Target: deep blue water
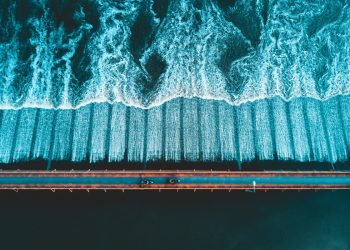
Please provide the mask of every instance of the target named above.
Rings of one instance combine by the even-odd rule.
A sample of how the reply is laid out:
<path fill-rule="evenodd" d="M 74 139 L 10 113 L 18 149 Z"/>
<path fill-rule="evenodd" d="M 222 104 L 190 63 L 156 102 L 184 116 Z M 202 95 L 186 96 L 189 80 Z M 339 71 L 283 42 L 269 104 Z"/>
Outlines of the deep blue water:
<path fill-rule="evenodd" d="M 127 192 L 113 191 L 105 193 L 100 191 L 79 191 L 71 193 L 67 191 L 45 192 L 2 192 L 0 194 L 1 205 L 0 248 L 5 249 L 114 249 L 163 249 L 172 250 L 183 249 L 234 250 L 238 249 L 295 250 L 304 249 L 317 250 L 350 249 L 350 212 L 350 191 L 290 192 L 259 192 L 255 193 L 237 192 L 169 192 Z"/>

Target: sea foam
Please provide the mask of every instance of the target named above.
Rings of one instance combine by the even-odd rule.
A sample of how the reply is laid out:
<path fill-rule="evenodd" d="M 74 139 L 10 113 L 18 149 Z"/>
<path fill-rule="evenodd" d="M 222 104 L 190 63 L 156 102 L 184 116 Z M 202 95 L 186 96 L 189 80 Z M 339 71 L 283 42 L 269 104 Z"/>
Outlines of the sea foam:
<path fill-rule="evenodd" d="M 348 1 L 332 0 L 323 1 L 285 0 L 266 1 L 254 0 L 225 1 L 221 0 L 162 0 L 138 1 L 134 0 L 118 1 L 67 1 L 32 0 L 28 1 L 0 1 L 0 109 L 15 109 L 29 107 L 72 109 L 92 103 L 114 103 L 121 102 L 129 106 L 144 108 L 154 107 L 178 97 L 223 100 L 232 105 L 278 96 L 285 100 L 301 97 L 325 100 L 338 95 L 350 95 L 350 7 Z"/>

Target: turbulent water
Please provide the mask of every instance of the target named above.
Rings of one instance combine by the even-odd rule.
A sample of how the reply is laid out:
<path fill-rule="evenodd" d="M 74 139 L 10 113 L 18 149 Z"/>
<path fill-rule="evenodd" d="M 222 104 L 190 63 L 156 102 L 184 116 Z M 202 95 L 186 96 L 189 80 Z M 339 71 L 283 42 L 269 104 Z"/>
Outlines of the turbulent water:
<path fill-rule="evenodd" d="M 295 97 L 305 96 L 323 100 L 338 95 L 350 94 L 350 2 L 345 0 L 150 0 L 8 0 L 0 0 L 0 108 L 41 107 L 71 108 L 94 102 L 123 102 L 128 105 L 143 107 L 155 106 L 176 97 L 196 97 L 221 100 L 234 104 L 276 96 L 289 100 Z"/>

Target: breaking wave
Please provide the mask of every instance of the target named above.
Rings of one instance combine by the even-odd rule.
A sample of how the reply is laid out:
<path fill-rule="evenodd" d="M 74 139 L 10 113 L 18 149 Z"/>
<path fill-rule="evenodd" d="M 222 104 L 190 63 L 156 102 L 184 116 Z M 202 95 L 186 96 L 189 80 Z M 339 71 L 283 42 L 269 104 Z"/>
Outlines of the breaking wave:
<path fill-rule="evenodd" d="M 151 107 L 177 97 L 197 98 L 224 100 L 235 105 L 244 102 L 276 96 L 286 99 L 303 96 L 323 100 L 338 95 L 350 94 L 350 8 L 348 0 L 180 0 L 76 0 L 1 0 L 0 8 L 0 108 L 42 107 L 47 108 L 74 108 L 94 102 L 122 102 L 128 105 L 140 107 Z"/>

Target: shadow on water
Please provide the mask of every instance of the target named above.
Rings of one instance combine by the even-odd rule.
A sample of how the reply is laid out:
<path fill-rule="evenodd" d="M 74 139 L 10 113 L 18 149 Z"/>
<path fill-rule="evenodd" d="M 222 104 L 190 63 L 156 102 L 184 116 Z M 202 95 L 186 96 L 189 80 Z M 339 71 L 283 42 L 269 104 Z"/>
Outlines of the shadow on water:
<path fill-rule="evenodd" d="M 122 162 L 109 162 L 106 160 L 93 163 L 86 161 L 82 162 L 60 161 L 51 161 L 51 170 L 55 169 L 58 170 L 89 170 L 161 170 L 214 170 L 227 170 L 236 171 L 240 170 L 245 171 L 321 171 L 341 171 L 350 170 L 350 162 L 338 162 L 333 164 L 325 162 L 307 162 L 285 161 L 273 160 L 275 161 L 263 161 L 257 160 L 249 162 L 244 162 L 240 164 L 236 161 L 198 162 L 182 161 L 178 162 L 152 161 L 146 163 L 121 161 Z M 22 162 L 17 162 L 9 164 L 0 164 L 0 169 L 7 170 L 46 170 L 48 167 L 48 161 L 44 160 L 34 160 L 36 161 Z"/>
<path fill-rule="evenodd" d="M 145 192 L 95 191 L 88 193 L 84 191 L 58 191 L 54 193 L 46 191 L 24 191 L 16 192 L 2 191 L 0 195 L 1 202 L 0 211 L 2 215 L 0 233 L 1 249 L 162 249 L 254 249 L 293 249 L 349 249 L 350 217 L 348 210 L 350 204 L 349 191 L 291 192 L 259 192 L 255 193 L 218 191 L 210 192 L 197 191 L 196 193 L 187 191 L 173 192 Z"/>
<path fill-rule="evenodd" d="M 350 228 L 349 199 L 350 191 L 284 191 L 274 191 L 250 193 L 242 191 L 178 191 L 141 191 L 81 191 L 54 191 L 0 191 L 0 212 L 3 216 L 0 225 L 0 249 L 130 249 L 221 249 L 263 249 L 274 250 L 284 249 L 288 250 L 303 249 L 350 249 Z M 191 162 L 150 162 L 145 165 L 141 163 L 110 163 L 103 161 L 94 164 L 63 161 L 52 161 L 51 169 L 63 170 L 78 169 L 84 170 L 143 169 L 196 169 L 237 170 L 238 164 L 234 162 L 195 163 Z M 330 170 L 332 165 L 324 163 L 303 163 L 283 161 L 254 161 L 241 164 L 242 170 Z M 47 160 L 0 165 L 1 169 L 23 169 L 30 170 L 47 168 Z M 335 170 L 349 170 L 349 163 L 334 163 Z"/>

